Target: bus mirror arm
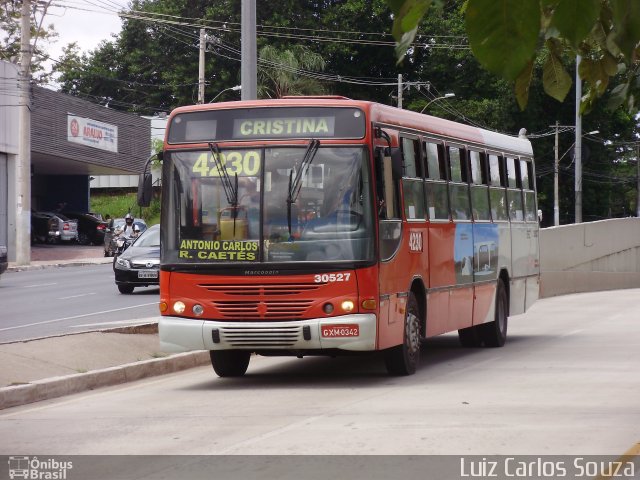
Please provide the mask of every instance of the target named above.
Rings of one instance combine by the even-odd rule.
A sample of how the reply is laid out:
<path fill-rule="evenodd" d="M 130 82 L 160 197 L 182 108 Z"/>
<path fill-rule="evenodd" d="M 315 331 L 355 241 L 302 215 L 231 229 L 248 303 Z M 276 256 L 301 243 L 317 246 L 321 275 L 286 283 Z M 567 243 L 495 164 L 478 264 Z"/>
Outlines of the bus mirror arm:
<path fill-rule="evenodd" d="M 152 160 L 157 157 L 161 162 L 163 158 L 162 151 L 155 153 L 148 158 L 145 164 L 143 171 L 139 176 L 137 196 L 137 202 L 140 207 L 147 207 L 150 205 L 152 194 L 152 175 L 150 172 L 150 165 Z"/>
<path fill-rule="evenodd" d="M 374 136 L 377 138 L 384 138 L 388 145 L 389 154 L 392 160 L 392 174 L 394 180 L 399 180 L 402 178 L 404 169 L 402 152 L 399 147 L 392 147 L 391 138 L 389 134 L 380 127 L 375 127 L 374 132 Z"/>

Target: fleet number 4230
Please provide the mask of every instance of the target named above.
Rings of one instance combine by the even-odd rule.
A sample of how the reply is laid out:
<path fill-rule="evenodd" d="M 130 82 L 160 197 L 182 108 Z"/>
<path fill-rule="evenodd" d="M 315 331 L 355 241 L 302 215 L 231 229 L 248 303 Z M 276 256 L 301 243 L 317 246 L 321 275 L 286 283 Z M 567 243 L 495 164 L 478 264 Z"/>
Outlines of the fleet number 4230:
<path fill-rule="evenodd" d="M 348 273 L 343 273 L 321 274 L 315 275 L 314 278 L 315 283 L 325 283 L 342 282 L 346 282 L 350 280 L 351 273 L 347 272 Z"/>

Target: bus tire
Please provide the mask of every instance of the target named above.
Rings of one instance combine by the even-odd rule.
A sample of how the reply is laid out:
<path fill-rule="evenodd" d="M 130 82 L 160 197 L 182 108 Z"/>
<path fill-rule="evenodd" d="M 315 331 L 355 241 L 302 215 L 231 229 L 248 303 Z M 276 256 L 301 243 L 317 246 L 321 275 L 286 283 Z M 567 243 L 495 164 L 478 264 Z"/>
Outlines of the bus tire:
<path fill-rule="evenodd" d="M 413 292 L 409 293 L 404 322 L 403 344 L 389 349 L 385 351 L 385 362 L 388 373 L 392 375 L 403 376 L 414 374 L 419 363 L 421 338 L 420 337 L 420 314 L 417 301 Z"/>
<path fill-rule="evenodd" d="M 508 303 L 506 291 L 503 281 L 499 278 L 497 286 L 495 304 L 495 317 L 494 321 L 482 325 L 481 336 L 486 347 L 501 347 L 505 344 L 507 336 L 508 316 Z"/>
<path fill-rule="evenodd" d="M 210 350 L 210 357 L 212 366 L 216 374 L 220 377 L 238 377 L 242 376 L 246 373 L 250 359 L 250 352 L 242 350 Z"/>
<path fill-rule="evenodd" d="M 476 348 L 482 346 L 482 334 L 480 330 L 484 325 L 478 325 L 458 330 L 458 334 L 460 343 L 462 347 L 467 348 Z"/>

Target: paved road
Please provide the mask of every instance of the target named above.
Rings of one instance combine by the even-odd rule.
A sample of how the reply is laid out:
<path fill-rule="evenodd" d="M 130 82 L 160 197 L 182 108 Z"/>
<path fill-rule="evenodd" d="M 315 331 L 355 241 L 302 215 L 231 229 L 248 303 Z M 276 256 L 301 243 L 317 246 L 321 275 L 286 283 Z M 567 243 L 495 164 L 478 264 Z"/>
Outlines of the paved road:
<path fill-rule="evenodd" d="M 157 316 L 158 288 L 137 288 L 132 295 L 122 295 L 117 291 L 111 264 L 102 265 L 54 268 L 5 273 L 0 281 L 0 342 L 4 342 L 35 338 L 130 323 L 142 318 Z"/>
<path fill-rule="evenodd" d="M 441 336 L 426 343 L 420 371 L 411 377 L 388 377 L 379 357 L 336 358 L 254 358 L 244 379 L 219 379 L 206 367 L 0 412 L 0 454 L 14 455 L 111 454 L 266 454 L 376 454 L 538 455 L 547 454 L 587 455 L 594 454 L 622 455 L 640 440 L 640 378 L 638 374 L 638 353 L 640 349 L 640 320 L 638 304 L 640 289 L 552 298 L 538 302 L 528 314 L 510 319 L 510 339 L 503 349 L 461 349 L 454 335 Z"/>

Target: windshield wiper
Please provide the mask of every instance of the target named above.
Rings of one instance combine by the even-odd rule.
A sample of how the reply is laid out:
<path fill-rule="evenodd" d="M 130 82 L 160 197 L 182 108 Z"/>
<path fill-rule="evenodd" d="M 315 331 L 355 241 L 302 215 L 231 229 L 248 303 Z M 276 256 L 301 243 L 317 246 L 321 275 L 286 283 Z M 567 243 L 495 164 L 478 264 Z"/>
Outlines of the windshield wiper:
<path fill-rule="evenodd" d="M 311 139 L 299 168 L 294 179 L 293 174 L 293 169 L 290 170 L 287 201 L 287 217 L 289 238 L 292 239 L 291 232 L 291 214 L 292 204 L 295 203 L 299 195 L 301 189 L 303 174 L 307 171 L 315 156 L 319 147 L 320 143 L 318 139 Z"/>
<path fill-rule="evenodd" d="M 233 184 L 226 168 L 221 159 L 219 147 L 215 143 L 211 142 L 208 145 L 212 155 L 215 165 L 218 170 L 228 203 L 232 207 L 233 229 L 233 235 L 235 239 L 236 222 L 238 206 L 238 177 L 236 172 L 235 175 L 235 180 Z"/>

